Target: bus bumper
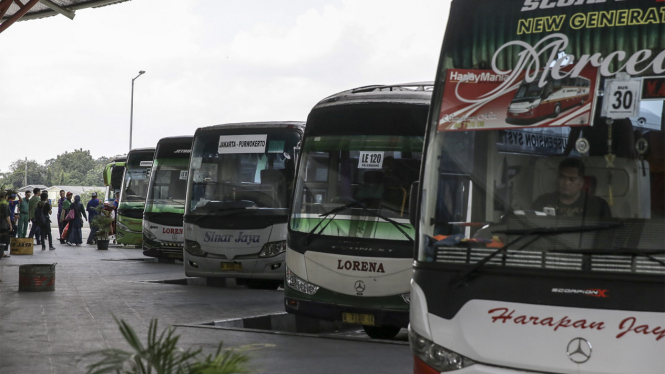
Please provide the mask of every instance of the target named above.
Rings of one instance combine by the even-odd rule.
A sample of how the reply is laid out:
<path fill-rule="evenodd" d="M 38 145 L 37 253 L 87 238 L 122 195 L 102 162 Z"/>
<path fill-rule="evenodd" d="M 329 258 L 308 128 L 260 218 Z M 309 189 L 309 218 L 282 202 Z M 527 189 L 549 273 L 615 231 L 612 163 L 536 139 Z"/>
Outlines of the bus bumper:
<path fill-rule="evenodd" d="M 248 279 L 275 280 L 283 281 L 284 277 L 285 261 L 284 255 L 279 255 L 274 257 L 242 259 L 227 260 L 223 259 L 206 257 L 199 257 L 186 254 L 184 260 L 186 277 L 212 277 L 225 278 Z M 242 271 L 222 270 L 222 263 L 239 263 L 242 267 Z"/>
<path fill-rule="evenodd" d="M 292 296 L 287 294 L 286 285 L 285 287 L 285 310 L 289 313 L 300 315 L 331 321 L 342 321 L 342 313 L 348 313 L 367 314 L 374 315 L 375 325 L 385 325 L 398 326 L 403 328 L 407 328 L 409 323 L 409 313 L 408 306 L 403 310 L 397 310 L 357 307 L 346 305 L 341 305 L 324 302 L 314 301 Z"/>

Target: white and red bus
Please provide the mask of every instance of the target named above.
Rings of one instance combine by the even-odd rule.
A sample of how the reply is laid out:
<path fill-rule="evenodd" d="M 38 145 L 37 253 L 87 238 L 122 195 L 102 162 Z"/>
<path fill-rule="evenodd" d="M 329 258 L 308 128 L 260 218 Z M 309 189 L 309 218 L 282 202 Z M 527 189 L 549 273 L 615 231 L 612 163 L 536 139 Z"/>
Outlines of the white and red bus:
<path fill-rule="evenodd" d="M 414 372 L 420 374 L 455 372 L 470 374 L 564 373 L 569 374 L 665 373 L 665 93 L 659 89 L 665 77 L 665 3 L 657 0 L 619 1 L 452 0 L 427 125 L 418 198 L 418 215 L 411 217 L 418 233 L 410 300 L 410 341 L 414 356 Z M 515 109 L 515 90 L 529 92 L 533 84 L 545 88 L 549 76 L 569 80 L 582 76 L 590 80 L 589 101 L 554 118 L 531 124 L 510 124 L 506 112 Z M 533 102 L 546 101 L 535 85 Z M 649 118 L 648 125 L 637 125 L 629 118 Z M 544 107 L 544 116 L 553 111 Z"/>
<path fill-rule="evenodd" d="M 510 124 L 529 124 L 534 123 L 543 118 L 552 117 L 556 118 L 563 112 L 573 107 L 582 105 L 589 100 L 590 88 L 590 79 L 583 77 L 570 77 L 559 79 L 554 79 L 550 76 L 546 77 L 545 83 L 542 87 L 539 83 L 542 74 L 537 77 L 535 81 L 529 82 L 524 81 L 519 87 L 508 108 L 506 122 Z"/>

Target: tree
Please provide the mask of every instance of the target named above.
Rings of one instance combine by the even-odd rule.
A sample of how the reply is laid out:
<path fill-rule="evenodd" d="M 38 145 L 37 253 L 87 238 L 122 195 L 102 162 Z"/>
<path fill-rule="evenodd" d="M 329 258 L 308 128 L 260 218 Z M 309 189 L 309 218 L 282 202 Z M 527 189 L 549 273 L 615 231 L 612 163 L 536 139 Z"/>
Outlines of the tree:
<path fill-rule="evenodd" d="M 19 188 L 23 186 L 24 181 L 26 161 L 21 159 L 12 163 L 9 168 L 9 171 L 3 175 L 3 179 L 2 183 L 13 186 L 15 188 Z M 28 160 L 27 163 L 28 168 L 27 181 L 27 185 L 46 184 L 46 174 L 47 174 L 45 166 L 39 164 L 34 160 Z"/>
<path fill-rule="evenodd" d="M 46 184 L 47 186 L 51 186 L 53 185 L 52 180 L 52 176 L 51 169 L 49 168 L 47 168 Z"/>

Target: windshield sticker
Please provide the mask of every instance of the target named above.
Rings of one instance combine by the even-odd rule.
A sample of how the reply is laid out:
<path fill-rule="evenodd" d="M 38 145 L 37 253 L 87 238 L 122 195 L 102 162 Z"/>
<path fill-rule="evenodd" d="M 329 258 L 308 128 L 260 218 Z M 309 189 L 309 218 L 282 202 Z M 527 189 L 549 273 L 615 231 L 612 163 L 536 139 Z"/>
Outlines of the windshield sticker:
<path fill-rule="evenodd" d="M 361 169 L 381 169 L 383 164 L 384 152 L 370 152 L 362 151 L 360 152 L 358 168 Z"/>
<path fill-rule="evenodd" d="M 502 75 L 489 70 L 448 69 L 446 76 L 446 82 L 438 127 L 438 131 L 459 131 L 509 129 L 531 127 L 583 126 L 590 124 L 597 77 L 597 68 L 587 67 L 575 78 L 568 77 L 570 67 L 563 74 L 559 71 L 550 73 L 546 71 L 512 72 Z"/>
<path fill-rule="evenodd" d="M 240 135 L 220 136 L 218 148 L 218 154 L 230 154 L 253 153 L 265 153 L 267 142 L 267 134 L 262 134 L 260 135 Z"/>
<path fill-rule="evenodd" d="M 180 171 L 179 180 L 187 180 L 188 176 L 188 170 L 182 170 Z"/>
<path fill-rule="evenodd" d="M 140 161 L 140 167 L 151 167 L 153 165 L 153 161 Z"/>
<path fill-rule="evenodd" d="M 202 157 L 192 157 L 191 163 L 193 169 L 200 169 L 202 165 Z"/>
<path fill-rule="evenodd" d="M 283 140 L 271 140 L 268 144 L 268 149 L 267 153 L 284 153 L 285 147 L 285 143 L 287 143 Z"/>
<path fill-rule="evenodd" d="M 661 100 L 665 99 L 665 77 L 646 77 L 643 79 L 642 92 L 642 100 Z"/>
<path fill-rule="evenodd" d="M 637 117 L 639 114 L 642 85 L 642 81 L 639 77 L 634 79 L 610 79 L 606 80 L 605 85 L 604 94 L 606 98 L 604 101 L 601 115 L 608 118 L 621 119 L 627 117 Z"/>

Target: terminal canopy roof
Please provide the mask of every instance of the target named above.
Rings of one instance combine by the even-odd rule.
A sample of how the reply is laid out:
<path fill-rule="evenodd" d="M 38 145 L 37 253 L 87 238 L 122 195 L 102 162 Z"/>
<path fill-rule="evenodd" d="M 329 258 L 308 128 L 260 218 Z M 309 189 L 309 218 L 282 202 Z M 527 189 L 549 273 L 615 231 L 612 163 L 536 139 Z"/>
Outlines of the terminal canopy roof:
<path fill-rule="evenodd" d="M 63 15 L 71 19 L 75 17 L 75 11 L 80 9 L 100 7 L 124 2 L 130 0 L 0 0 L 0 33 L 19 20 L 26 20 L 35 19 L 59 15 Z"/>

